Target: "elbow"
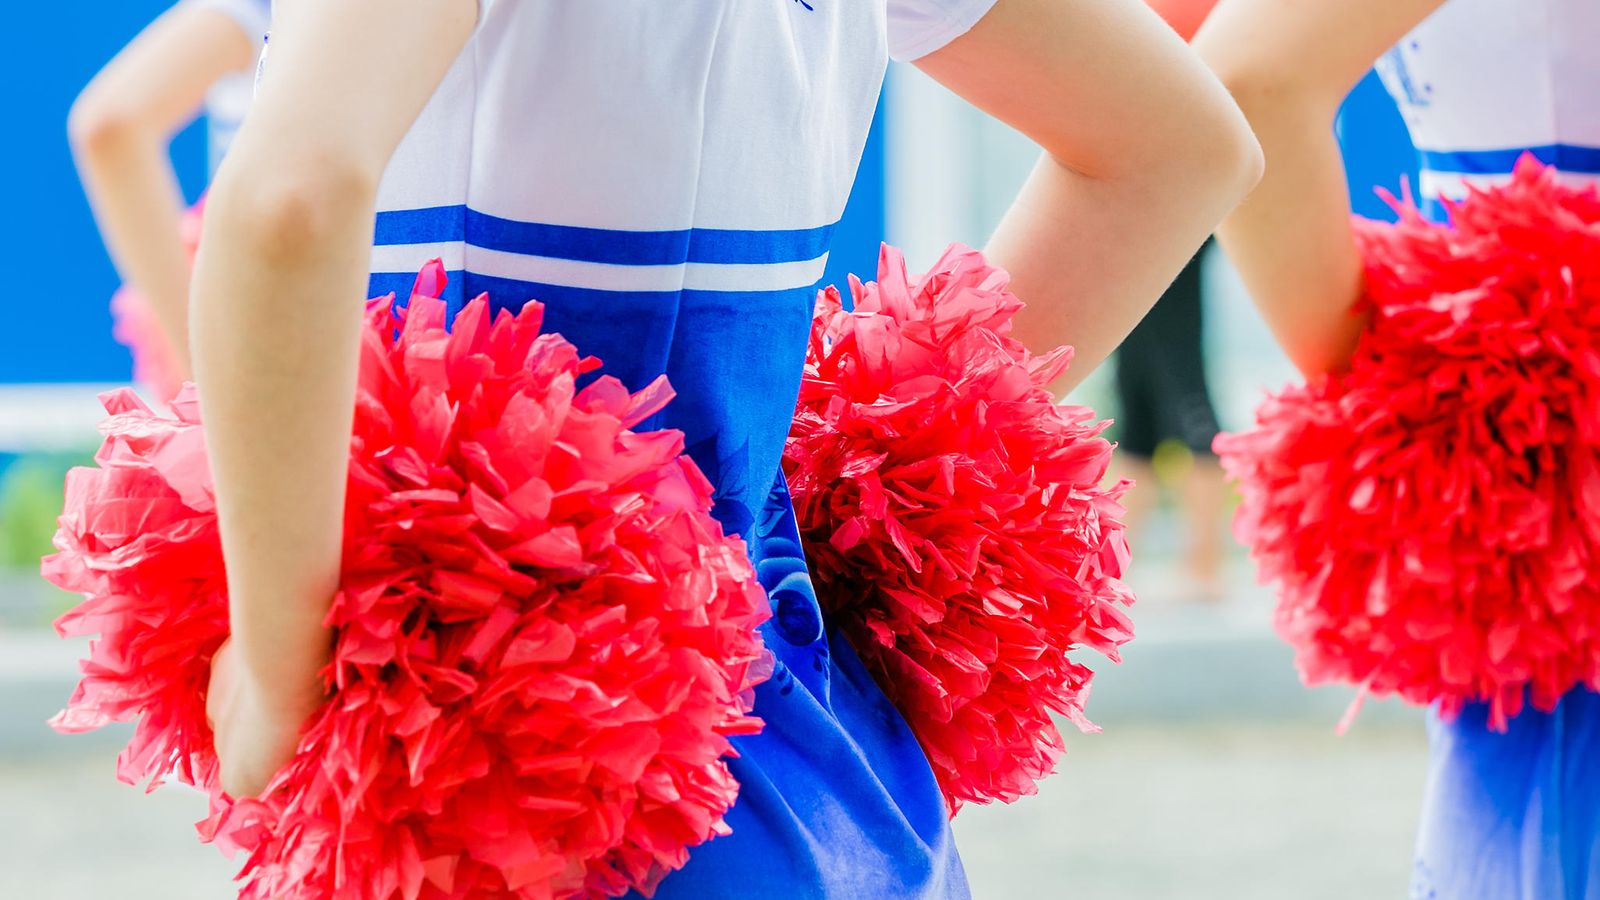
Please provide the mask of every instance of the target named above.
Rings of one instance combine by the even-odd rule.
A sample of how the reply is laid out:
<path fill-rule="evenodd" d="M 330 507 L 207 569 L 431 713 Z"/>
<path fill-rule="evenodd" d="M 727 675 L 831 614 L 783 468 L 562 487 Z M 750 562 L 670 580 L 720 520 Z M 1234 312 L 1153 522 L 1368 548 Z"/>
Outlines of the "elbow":
<path fill-rule="evenodd" d="M 1236 116 L 1237 124 L 1230 137 L 1230 158 L 1231 172 L 1238 186 L 1241 199 L 1255 189 L 1265 175 L 1266 163 L 1264 151 L 1255 133 L 1241 114 Z"/>
<path fill-rule="evenodd" d="M 377 175 L 351 161 L 325 157 L 295 160 L 275 157 L 268 166 L 224 165 L 207 199 L 205 244 L 216 234 L 237 252 L 248 255 L 256 265 L 267 267 L 298 264 L 343 236 L 353 217 L 370 213 L 377 191 Z M 230 163 L 246 161 L 230 159 Z"/>
<path fill-rule="evenodd" d="M 1231 188 L 1235 201 L 1241 200 L 1255 189 L 1264 176 L 1266 164 L 1264 152 L 1255 132 L 1244 115 L 1231 105 L 1224 113 L 1223 121 L 1214 140 L 1215 148 L 1211 155 L 1218 180 Z"/>
<path fill-rule="evenodd" d="M 1197 78 L 1182 86 L 1182 96 L 1166 99 L 1159 108 L 1142 117 L 1135 145 L 1123 144 L 1102 160 L 1103 166 L 1087 168 L 1066 164 L 1079 174 L 1128 185 L 1147 196 L 1183 196 L 1189 204 L 1211 211 L 1219 218 L 1253 191 L 1265 174 L 1266 157 L 1252 122 L 1223 88 L 1200 69 Z"/>
<path fill-rule="evenodd" d="M 1215 72 L 1223 90 L 1216 91 L 1217 99 L 1214 117 L 1218 123 L 1218 151 L 1239 189 L 1237 200 L 1241 199 L 1256 187 L 1266 173 L 1266 157 L 1259 136 L 1262 126 L 1262 110 L 1281 96 L 1282 78 L 1259 78 L 1249 73 Z"/>
<path fill-rule="evenodd" d="M 1252 192 L 1264 176 L 1266 163 L 1263 149 L 1252 127 L 1238 107 L 1218 90 L 1214 100 L 1203 107 L 1199 116 L 1185 123 L 1183 134 L 1173 133 L 1173 145 L 1186 147 L 1188 151 L 1172 163 L 1185 169 L 1181 172 L 1171 172 L 1168 177 L 1194 188 L 1202 188 L 1226 209 L 1230 209 Z"/>
<path fill-rule="evenodd" d="M 68 115 L 68 139 L 76 154 L 81 157 L 101 159 L 121 154 L 128 148 L 154 139 L 153 133 L 138 111 L 101 94 L 91 86 L 74 103 Z"/>

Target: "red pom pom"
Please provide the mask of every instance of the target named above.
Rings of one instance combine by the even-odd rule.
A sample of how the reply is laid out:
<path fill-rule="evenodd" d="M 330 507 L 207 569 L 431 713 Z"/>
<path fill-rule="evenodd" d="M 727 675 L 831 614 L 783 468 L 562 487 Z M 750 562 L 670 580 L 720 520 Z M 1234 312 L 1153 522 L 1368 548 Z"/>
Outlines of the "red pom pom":
<path fill-rule="evenodd" d="M 1090 409 L 1056 405 L 1045 388 L 1071 361 L 1067 347 L 1037 359 L 1007 335 L 1021 303 L 1006 290 L 1009 277 L 966 248 L 953 247 L 929 274 L 913 283 L 898 252 L 884 247 L 877 284 L 851 281 L 855 312 L 842 311 L 840 293 L 830 287 L 819 298 L 796 421 L 786 452 L 786 469 L 822 601 L 907 720 L 930 758 L 953 813 L 965 802 L 1010 801 L 1036 790 L 1035 781 L 1051 773 L 1064 747 L 1052 711 L 1092 731 L 1082 709 L 1092 673 L 1067 655 L 1083 645 L 1115 658 L 1132 629 L 1121 607 L 1133 599 L 1119 579 L 1127 558 L 1118 500 L 1125 487 L 1101 488 L 1112 451 Z"/>
<path fill-rule="evenodd" d="M 1600 418 L 1600 195 L 1561 187 L 1554 174 L 1528 158 L 1506 187 L 1476 193 L 1451 209 L 1454 228 L 1430 224 L 1409 206 L 1396 226 L 1359 222 L 1372 317 L 1348 370 L 1272 397 L 1258 411 L 1255 431 L 1218 438 L 1217 450 L 1244 494 L 1235 529 L 1256 557 L 1263 578 L 1279 585 L 1278 629 L 1296 650 L 1307 683 L 1350 682 L 1374 694 L 1395 694 L 1453 717 L 1468 701 L 1487 701 L 1496 728 L 1518 713 L 1527 697 L 1544 711 L 1577 684 L 1600 688 Z"/>
<path fill-rule="evenodd" d="M 227 607 L 215 513 L 193 393 L 179 397 L 173 418 L 159 418 L 126 392 L 111 395 L 100 468 L 73 472 L 56 554 L 44 566 L 52 581 L 89 597 L 57 624 L 64 634 L 99 634 L 78 690 L 57 724 L 66 731 L 137 718 L 139 731 L 119 764 L 124 780 L 175 776 L 211 791 L 214 809 L 202 835 L 248 851 L 241 896 L 255 898 L 595 898 L 651 889 L 687 859 L 688 848 L 727 831 L 723 818 L 738 789 L 724 762 L 732 737 L 760 729 L 748 706 L 766 657 L 756 630 L 768 609 L 740 540 L 726 537 L 709 514 L 713 489 L 683 453 L 681 433 L 628 430 L 671 399 L 664 380 L 633 396 L 612 378 L 576 386 L 597 365 L 557 335 L 541 335 L 538 304 L 491 319 L 484 297 L 470 303 L 446 333 L 444 303 L 420 296 L 397 318 L 386 301 L 373 305 L 364 331 L 342 585 L 328 618 L 337 636 L 328 703 L 309 723 L 297 754 L 261 800 L 234 801 L 220 794 L 203 701 L 210 659 L 227 634 Z M 436 266 L 419 278 L 419 287 L 443 287 Z"/>

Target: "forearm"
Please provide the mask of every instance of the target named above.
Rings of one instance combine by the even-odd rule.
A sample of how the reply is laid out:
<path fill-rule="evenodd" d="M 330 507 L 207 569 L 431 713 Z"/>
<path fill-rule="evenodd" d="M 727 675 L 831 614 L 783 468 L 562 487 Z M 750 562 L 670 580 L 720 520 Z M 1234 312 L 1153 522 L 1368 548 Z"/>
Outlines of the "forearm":
<path fill-rule="evenodd" d="M 1069 343 L 1077 349 L 1077 360 L 1056 388 L 1066 391 L 1102 361 L 1150 308 L 1219 221 L 1259 178 L 1260 154 L 1241 114 L 1216 79 L 1152 11 L 1134 0 L 1003 0 L 968 34 L 918 63 L 929 73 L 1038 143 L 1046 153 L 988 246 L 989 258 L 1012 273 L 1014 291 L 1028 305 L 1017 321 L 1017 337 L 1038 353 Z"/>
<path fill-rule="evenodd" d="M 124 280 L 143 294 L 187 377 L 189 365 L 187 306 L 191 264 L 180 234 L 184 203 L 168 155 L 166 134 L 144 129 L 134 129 L 123 135 L 102 134 L 74 140 L 78 168 L 107 249 Z"/>
<path fill-rule="evenodd" d="M 477 18 L 474 0 L 421 4 L 407 16 L 394 16 L 388 0 L 281 0 L 275 6 L 274 50 L 252 111 L 212 189 L 192 293 L 196 364 L 227 568 L 233 634 L 247 681 L 266 708 L 304 713 L 330 649 L 324 621 L 339 583 L 345 494 L 356 382 L 359 334 L 366 295 L 377 184 L 394 151 L 472 32 Z"/>
<path fill-rule="evenodd" d="M 233 634 L 252 684 L 269 686 L 280 701 L 299 704 L 316 685 L 310 680 L 327 658 L 329 638 L 323 624 L 340 575 L 344 502 L 355 387 L 358 334 L 365 293 L 373 204 L 371 193 L 355 187 L 339 196 L 261 196 L 254 187 L 223 179 L 212 194 L 193 290 L 195 355 L 228 573 Z"/>
<path fill-rule="evenodd" d="M 1344 366 L 1354 348 L 1364 320 L 1354 312 L 1362 289 L 1362 264 L 1352 231 L 1345 172 L 1333 130 L 1334 102 L 1306 103 L 1290 97 L 1276 101 L 1244 99 L 1241 103 L 1262 144 L 1269 165 L 1260 186 L 1224 222 L 1218 235 L 1264 318 L 1293 363 L 1309 377 Z"/>
<path fill-rule="evenodd" d="M 1074 364 L 1054 389 L 1064 392 L 1077 384 L 1115 349 L 1192 256 L 1244 188 L 1221 177 L 1178 190 L 1155 178 L 1096 179 L 1077 174 L 1047 155 L 1042 158 L 988 245 L 987 257 L 1012 273 L 1014 290 L 1027 304 L 1016 323 L 1016 337 L 1038 353 L 1067 342 L 1075 348 Z"/>
<path fill-rule="evenodd" d="M 1362 266 L 1352 233 L 1345 174 L 1332 127 L 1340 102 L 1380 55 L 1440 5 L 1442 0 L 1312 0 L 1292 3 L 1275 0 L 1222 0 L 1196 36 L 1193 47 L 1232 93 L 1255 130 L 1266 157 L 1266 176 L 1253 194 L 1225 221 L 1219 235 L 1268 323 L 1295 364 L 1310 377 L 1346 364 L 1363 322 L 1352 312 L 1362 288 Z"/>
<path fill-rule="evenodd" d="M 183 203 L 167 148 L 173 133 L 197 114 L 208 89 L 222 76 L 247 69 L 254 60 L 259 37 L 244 34 L 230 18 L 214 10 L 179 5 L 150 25 L 99 73 L 74 104 L 67 124 L 79 170 L 106 244 L 123 278 L 144 293 L 177 359 L 186 370 L 190 367 L 187 312 L 190 264 L 180 233 Z"/>

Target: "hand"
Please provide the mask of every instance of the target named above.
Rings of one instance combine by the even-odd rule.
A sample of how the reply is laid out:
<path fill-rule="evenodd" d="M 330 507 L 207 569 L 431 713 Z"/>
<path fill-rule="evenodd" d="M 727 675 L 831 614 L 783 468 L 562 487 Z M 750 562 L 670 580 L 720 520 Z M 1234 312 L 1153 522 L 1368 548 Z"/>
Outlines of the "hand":
<path fill-rule="evenodd" d="M 223 645 L 213 659 L 207 699 L 207 716 L 214 733 L 215 748 L 219 758 L 221 786 L 233 798 L 256 797 L 264 793 L 278 772 L 292 760 L 306 722 L 323 700 L 318 691 L 302 691 L 300 697 L 280 696 L 283 692 L 267 689 L 257 683 L 246 670 L 231 639 Z"/>

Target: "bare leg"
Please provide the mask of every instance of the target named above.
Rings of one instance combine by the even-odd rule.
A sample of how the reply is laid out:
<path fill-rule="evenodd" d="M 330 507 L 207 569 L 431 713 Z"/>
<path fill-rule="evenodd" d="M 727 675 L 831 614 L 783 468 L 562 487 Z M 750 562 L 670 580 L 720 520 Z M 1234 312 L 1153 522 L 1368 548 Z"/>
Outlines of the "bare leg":
<path fill-rule="evenodd" d="M 1132 480 L 1137 484 L 1124 496 L 1123 503 L 1127 511 L 1125 521 L 1127 525 L 1130 544 L 1136 548 L 1140 545 L 1141 534 L 1159 500 L 1161 487 L 1154 468 L 1149 459 L 1128 454 L 1119 454 L 1115 467 L 1117 476 Z"/>
<path fill-rule="evenodd" d="M 1215 457 L 1198 454 L 1179 486 L 1179 497 L 1184 516 L 1188 543 L 1186 566 L 1200 599 L 1212 601 L 1221 599 L 1224 589 L 1224 569 L 1227 530 L 1226 515 L 1228 488 L 1225 476 Z"/>

